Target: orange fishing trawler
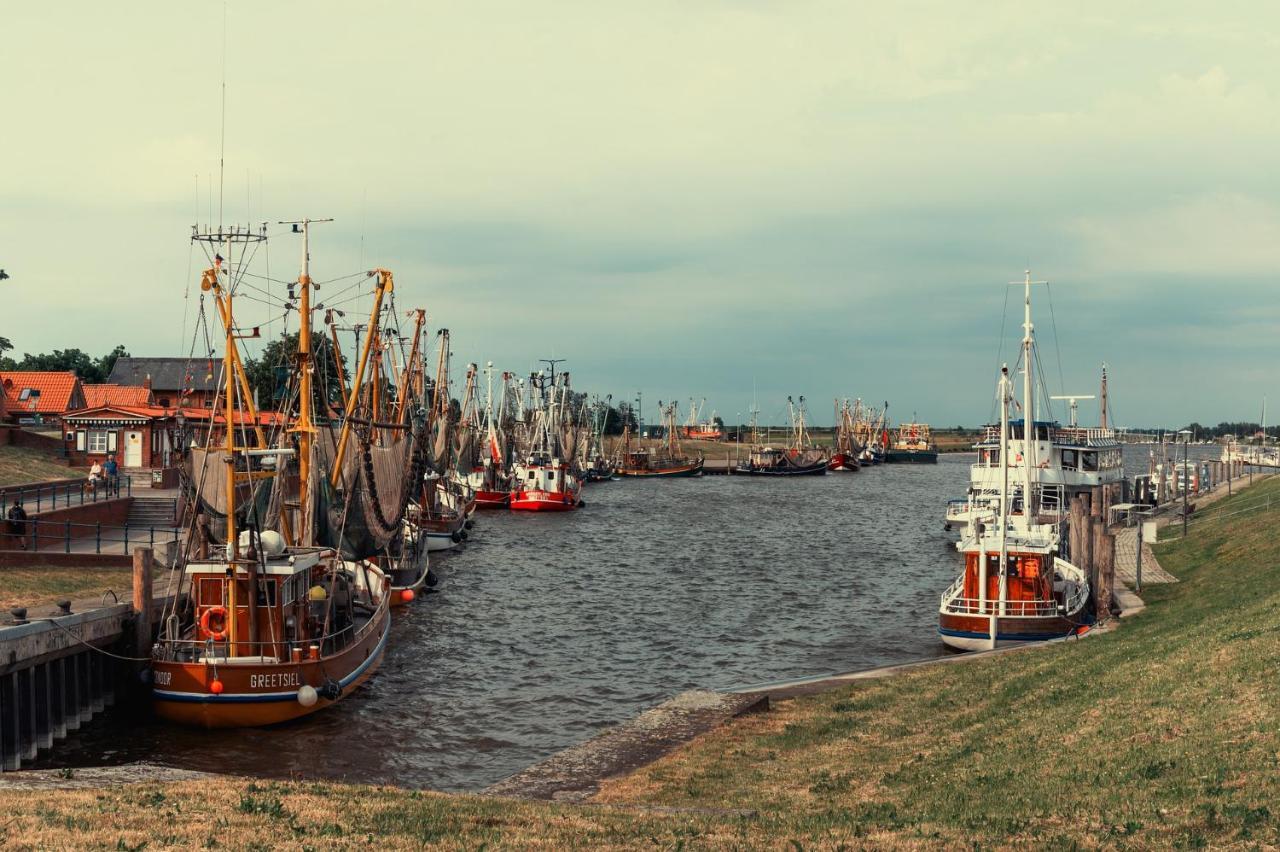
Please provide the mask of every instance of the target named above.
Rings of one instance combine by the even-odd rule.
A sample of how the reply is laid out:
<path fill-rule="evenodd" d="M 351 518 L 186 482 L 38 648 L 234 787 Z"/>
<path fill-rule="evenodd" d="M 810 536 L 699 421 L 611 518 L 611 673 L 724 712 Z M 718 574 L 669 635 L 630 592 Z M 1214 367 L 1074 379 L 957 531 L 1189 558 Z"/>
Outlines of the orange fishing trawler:
<path fill-rule="evenodd" d="M 182 569 L 179 592 L 162 620 L 151 663 L 153 705 L 161 719 L 209 728 L 269 725 L 301 717 L 340 700 L 376 672 L 388 641 L 391 597 L 411 598 L 416 579 L 413 547 L 405 548 L 404 506 L 420 478 L 424 461 L 421 423 L 389 423 L 378 420 L 376 361 L 383 298 L 394 289 L 391 272 L 377 269 L 373 308 L 351 389 L 313 388 L 316 362 L 312 349 L 308 240 L 309 220 L 294 228 L 303 235 L 303 266 L 294 300 L 301 320 L 288 433 L 269 436 L 261 429 L 224 428 L 219 439 L 210 428 L 205 447 L 191 449 L 187 476 L 197 520 Z M 221 228 L 193 235 L 215 256 L 200 285 L 214 297 L 226 336 L 219 401 L 228 424 L 259 421 L 238 349 L 232 299 L 255 243 L 265 239 L 265 232 Z M 318 422 L 313 414 L 316 399 L 340 406 L 340 422 Z M 392 575 L 408 584 L 394 591 Z M 407 412 L 405 391 L 396 403 Z"/>
<path fill-rule="evenodd" d="M 701 419 L 701 411 L 705 403 L 705 398 L 698 404 L 691 399 L 689 415 L 686 421 L 680 428 L 680 432 L 683 437 L 694 440 L 722 441 L 724 437 L 724 431 L 714 409 L 709 419 Z"/>

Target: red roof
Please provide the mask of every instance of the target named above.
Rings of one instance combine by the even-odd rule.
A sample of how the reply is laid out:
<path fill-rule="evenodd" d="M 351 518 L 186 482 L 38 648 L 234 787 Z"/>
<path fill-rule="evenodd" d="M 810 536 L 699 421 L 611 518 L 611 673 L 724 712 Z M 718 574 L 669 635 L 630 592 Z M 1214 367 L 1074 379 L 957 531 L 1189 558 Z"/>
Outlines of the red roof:
<path fill-rule="evenodd" d="M 6 398 L 5 408 L 10 416 L 21 416 L 33 414 L 60 415 L 70 410 L 84 407 L 84 396 L 79 378 L 72 371 L 62 372 L 10 372 L 0 373 L 0 384 L 3 388 Z"/>
<path fill-rule="evenodd" d="M 86 408 L 93 408 L 103 406 L 149 406 L 153 404 L 152 394 L 149 388 L 138 386 L 138 387 L 115 384 L 83 384 L 83 389 Z"/>

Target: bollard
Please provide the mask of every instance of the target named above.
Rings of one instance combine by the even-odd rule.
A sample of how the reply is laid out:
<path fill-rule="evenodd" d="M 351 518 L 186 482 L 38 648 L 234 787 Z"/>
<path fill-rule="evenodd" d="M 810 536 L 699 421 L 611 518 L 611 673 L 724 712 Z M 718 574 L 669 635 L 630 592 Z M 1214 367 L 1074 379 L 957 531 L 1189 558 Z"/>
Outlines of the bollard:
<path fill-rule="evenodd" d="M 65 544 L 65 552 L 69 554 L 71 551 L 71 521 L 67 520 L 65 523 L 65 532 L 64 536 Z"/>
<path fill-rule="evenodd" d="M 133 608 L 135 615 L 135 648 L 139 657 L 150 656 L 152 632 L 151 628 L 153 577 L 153 551 L 149 548 L 138 547 L 133 552 Z"/>

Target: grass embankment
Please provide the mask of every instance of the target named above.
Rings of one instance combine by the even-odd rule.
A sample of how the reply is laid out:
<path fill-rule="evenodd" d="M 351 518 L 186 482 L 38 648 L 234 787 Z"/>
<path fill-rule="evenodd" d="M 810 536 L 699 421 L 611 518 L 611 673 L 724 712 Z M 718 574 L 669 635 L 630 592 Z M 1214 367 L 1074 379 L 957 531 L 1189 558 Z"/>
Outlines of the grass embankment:
<path fill-rule="evenodd" d="M 233 848 L 445 845 L 475 849 L 483 844 L 528 847 L 771 847 L 1031 845 L 1045 847 L 1255 846 L 1280 842 L 1280 679 L 1280 586 L 1274 580 L 1279 557 L 1280 482 L 1277 477 L 1221 504 L 1222 517 L 1204 523 L 1190 540 L 1159 546 L 1160 560 L 1182 583 L 1147 589 L 1148 610 L 1115 632 L 1035 650 L 928 668 L 778 704 L 773 712 L 739 720 L 627 778 L 608 783 L 597 799 L 608 807 L 535 804 L 305 782 L 270 784 L 233 779 L 39 794 L 0 790 L 0 833 L 8 846 L 190 847 L 216 844 Z M 1277 506 L 1229 517 L 1230 504 L 1255 505 L 1269 489 Z"/>
<path fill-rule="evenodd" d="M 28 447 L 2 446 L 0 450 L 0 487 L 11 485 L 31 483 L 49 480 L 74 478 L 79 474 L 76 470 L 59 461 L 55 456 Z"/>
<path fill-rule="evenodd" d="M 99 596 L 109 589 L 114 591 L 121 600 L 129 600 L 132 586 L 132 568 L 92 566 L 65 567 L 61 566 L 34 566 L 19 568 L 0 567 L 0 609 L 6 610 L 14 606 L 25 606 L 35 615 L 41 607 L 50 606 L 60 599 L 85 600 Z"/>

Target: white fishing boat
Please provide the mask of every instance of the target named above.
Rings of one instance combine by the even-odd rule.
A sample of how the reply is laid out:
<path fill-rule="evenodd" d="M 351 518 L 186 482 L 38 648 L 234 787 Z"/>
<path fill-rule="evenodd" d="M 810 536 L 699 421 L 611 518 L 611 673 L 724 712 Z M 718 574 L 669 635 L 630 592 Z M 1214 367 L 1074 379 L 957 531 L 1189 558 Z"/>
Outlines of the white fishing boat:
<path fill-rule="evenodd" d="M 938 632 L 943 643 L 961 650 L 988 649 L 1013 644 L 1062 638 L 1088 630 L 1093 621 L 1088 605 L 1090 590 L 1086 572 L 1058 556 L 1062 529 L 1061 518 L 1048 522 L 1036 509 L 1044 504 L 1041 491 L 1056 489 L 1059 484 L 1046 484 L 1037 477 L 1037 458 L 1053 448 L 1048 432 L 1023 429 L 1016 435 L 1008 412 L 1015 400 L 1007 366 L 1002 368 L 998 386 L 1000 421 L 995 438 L 996 493 L 990 516 L 974 517 L 958 547 L 964 555 L 964 569 L 940 599 Z M 1035 355 L 1030 306 L 1030 277 L 1027 273 L 1022 364 L 1024 391 L 1021 407 L 1028 422 L 1036 423 L 1033 384 Z M 1023 463 L 1017 466 L 1012 460 L 1020 455 Z"/>
<path fill-rule="evenodd" d="M 1124 481 L 1122 449 L 1115 433 L 1107 424 L 1107 378 L 1105 364 L 1102 371 L 1099 426 L 1087 427 L 1078 425 L 1078 401 L 1095 399 L 1094 395 L 1065 395 L 1047 398 L 1070 401 L 1070 425 L 1065 427 L 1055 420 L 1030 418 L 1033 425 L 1028 430 L 1026 417 L 1010 420 L 1005 440 L 1013 449 L 1004 456 L 1015 483 L 1028 478 L 1034 486 L 1035 498 L 1030 508 L 1033 515 L 1044 523 L 1056 523 L 1063 519 L 1073 496 L 1089 492 L 1097 486 L 1118 484 Z M 959 533 L 962 539 L 970 532 L 975 521 L 990 521 L 994 516 L 1003 475 L 1001 465 L 1001 426 L 995 424 L 984 427 L 982 436 L 974 446 L 979 458 L 971 465 L 969 486 L 965 497 L 948 501 L 943 528 Z M 1026 309 L 1028 325 L 1030 320 L 1030 281 L 1028 276 Z M 1032 333 L 1033 360 L 1035 347 Z"/>

